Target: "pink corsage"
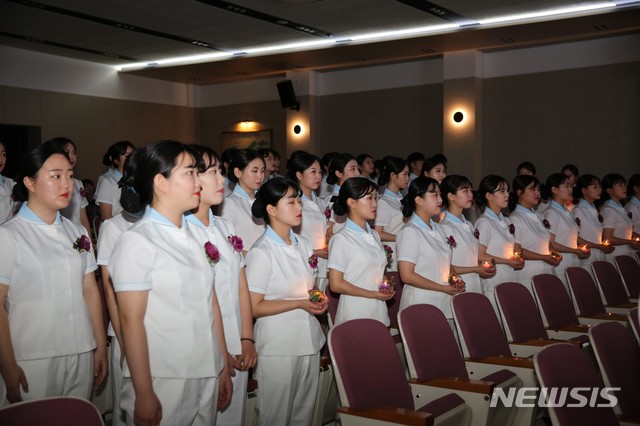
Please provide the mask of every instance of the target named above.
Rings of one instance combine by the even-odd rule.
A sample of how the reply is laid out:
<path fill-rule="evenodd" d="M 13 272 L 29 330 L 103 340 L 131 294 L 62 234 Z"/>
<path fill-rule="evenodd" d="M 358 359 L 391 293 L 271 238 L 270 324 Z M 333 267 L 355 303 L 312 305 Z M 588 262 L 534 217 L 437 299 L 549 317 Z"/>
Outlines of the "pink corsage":
<path fill-rule="evenodd" d="M 242 239 L 236 235 L 228 236 L 228 240 L 233 248 L 236 252 L 242 252 L 242 251 L 244 247 Z"/>
<path fill-rule="evenodd" d="M 392 262 L 393 250 L 390 246 L 385 244 L 383 247 L 387 260 L 387 265 L 391 265 Z"/>
<path fill-rule="evenodd" d="M 309 265 L 314 272 L 316 272 L 318 267 L 318 257 L 315 253 L 311 255 L 308 260 Z"/>
<path fill-rule="evenodd" d="M 331 210 L 328 206 L 324 212 L 325 217 L 328 221 L 331 217 Z"/>
<path fill-rule="evenodd" d="M 81 197 L 86 199 L 87 198 L 86 195 L 87 195 L 85 190 L 84 189 L 84 188 L 79 191 Z"/>
<path fill-rule="evenodd" d="M 457 243 L 455 239 L 451 234 L 447 239 L 446 241 L 448 245 L 449 245 L 452 250 L 457 247 Z"/>
<path fill-rule="evenodd" d="M 474 237 L 478 240 L 480 235 L 480 233 L 478 229 L 475 229 L 474 233 Z"/>
<path fill-rule="evenodd" d="M 220 258 L 220 254 L 216 246 L 214 245 L 209 241 L 204 244 L 205 253 L 210 264 L 213 265 L 218 262 Z"/>
<path fill-rule="evenodd" d="M 515 226 L 514 224 L 510 224 L 509 226 L 509 230 L 510 234 L 515 235 Z"/>
<path fill-rule="evenodd" d="M 543 219 L 542 222 L 544 226 L 546 229 L 550 229 L 550 224 L 548 220 L 547 219 Z"/>
<path fill-rule="evenodd" d="M 632 211 L 631 213 L 630 210 L 627 214 L 629 218 L 629 219 L 633 219 Z"/>
<path fill-rule="evenodd" d="M 580 218 L 576 217 L 575 220 L 575 222 L 579 228 L 581 226 L 581 222 Z"/>
<path fill-rule="evenodd" d="M 77 238 L 72 247 L 76 250 L 81 253 L 87 251 L 88 253 L 91 249 L 91 242 L 87 236 L 83 235 L 81 235 L 81 236 Z"/>

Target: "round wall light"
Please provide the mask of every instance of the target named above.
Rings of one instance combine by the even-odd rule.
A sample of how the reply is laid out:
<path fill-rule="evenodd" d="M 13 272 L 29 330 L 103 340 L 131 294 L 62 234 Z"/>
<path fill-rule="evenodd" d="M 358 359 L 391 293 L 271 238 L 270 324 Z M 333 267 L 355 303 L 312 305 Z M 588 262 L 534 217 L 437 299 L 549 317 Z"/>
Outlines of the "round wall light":
<path fill-rule="evenodd" d="M 296 124 L 293 128 L 293 132 L 297 135 L 299 135 L 302 131 L 302 127 L 298 124 Z"/>
<path fill-rule="evenodd" d="M 453 118 L 454 122 L 459 123 L 461 123 L 462 122 L 464 118 L 464 114 L 462 112 L 458 111 L 453 114 Z"/>

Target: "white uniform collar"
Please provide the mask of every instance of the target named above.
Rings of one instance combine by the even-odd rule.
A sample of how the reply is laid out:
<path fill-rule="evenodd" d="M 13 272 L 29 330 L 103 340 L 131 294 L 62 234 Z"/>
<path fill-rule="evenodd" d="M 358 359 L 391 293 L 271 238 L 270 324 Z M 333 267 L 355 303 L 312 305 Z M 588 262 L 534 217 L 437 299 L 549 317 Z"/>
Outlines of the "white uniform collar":
<path fill-rule="evenodd" d="M 429 225 L 426 224 L 419 216 L 414 213 L 411 217 L 411 221 L 421 228 L 430 231 L 435 229 L 435 224 L 431 218 L 429 221 Z"/>
<path fill-rule="evenodd" d="M 27 220 L 35 223 L 48 225 L 44 221 L 31 210 L 28 206 L 28 202 L 25 202 L 21 207 L 18 213 L 19 216 L 21 216 Z M 62 221 L 59 211 L 56 212 L 56 217 L 53 224 L 60 224 Z"/>
<path fill-rule="evenodd" d="M 233 192 L 245 199 L 252 200 L 248 194 L 241 186 L 239 183 L 237 183 L 234 188 Z"/>
<path fill-rule="evenodd" d="M 395 199 L 400 200 L 403 198 L 401 194 L 399 193 L 395 193 L 386 188 L 385 187 L 384 194 L 384 195 L 388 195 L 390 197 Z"/>
<path fill-rule="evenodd" d="M 148 217 L 151 220 L 162 225 L 166 226 L 170 226 L 179 229 L 176 225 L 167 218 L 157 211 L 149 206 L 147 206 L 144 217 Z M 181 218 L 181 229 L 186 229 L 187 225 L 187 222 L 184 215 Z"/>
<path fill-rule="evenodd" d="M 277 245 L 285 246 L 289 246 L 268 224 L 265 233 L 266 237 L 270 240 Z M 289 232 L 292 247 L 298 245 L 298 241 L 294 234 L 291 228 Z"/>
<path fill-rule="evenodd" d="M 367 221 L 365 223 L 366 231 L 352 221 L 348 218 L 347 219 L 345 223 L 345 228 L 357 233 L 363 233 L 361 234 L 367 233 L 372 234 L 372 231 L 370 226 Z"/>

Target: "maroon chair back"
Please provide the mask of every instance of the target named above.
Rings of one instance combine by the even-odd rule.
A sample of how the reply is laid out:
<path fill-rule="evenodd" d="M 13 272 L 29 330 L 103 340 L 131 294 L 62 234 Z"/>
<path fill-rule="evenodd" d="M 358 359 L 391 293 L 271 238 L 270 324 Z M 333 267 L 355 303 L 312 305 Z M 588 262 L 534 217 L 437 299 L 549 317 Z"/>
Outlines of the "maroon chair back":
<path fill-rule="evenodd" d="M 477 293 L 459 293 L 452 298 L 452 309 L 456 323 L 471 359 L 480 359 L 491 356 L 512 356 L 510 349 L 493 307 L 485 295 Z"/>
<path fill-rule="evenodd" d="M 407 355 L 414 367 L 416 378 L 427 381 L 439 377 L 451 377 L 468 378 L 468 373 L 461 353 L 450 325 L 441 310 L 430 304 L 416 304 L 403 309 L 399 314 L 399 322 L 401 333 L 407 348 Z"/>
<path fill-rule="evenodd" d="M 628 296 L 633 299 L 637 299 L 640 293 L 640 266 L 634 257 L 623 255 L 619 256 L 616 256 L 614 260 L 616 266 L 620 274 Z"/>
<path fill-rule="evenodd" d="M 105 426 L 100 414 L 96 407 L 90 402 L 83 399 L 72 397 L 52 397 L 13 404 L 0 408 L 0 424 L 4 426 L 40 426 L 44 425 L 53 426 Z"/>
<path fill-rule="evenodd" d="M 607 261 L 594 261 L 591 265 L 595 277 L 606 305 L 613 306 L 628 303 L 630 302 L 620 275 L 613 264 Z"/>
<path fill-rule="evenodd" d="M 390 323 L 390 328 L 398 328 L 398 315 L 402 293 L 403 288 L 404 284 L 401 282 L 399 272 L 391 272 L 385 274 L 389 280 L 393 277 L 396 283 L 396 293 L 394 297 L 386 302 Z"/>
<path fill-rule="evenodd" d="M 579 324 L 579 322 L 574 310 L 572 303 L 562 282 L 556 275 L 548 274 L 540 274 L 532 278 L 534 293 L 537 299 L 539 307 L 542 311 L 547 323 L 547 327 L 557 330 L 567 326 Z"/>
<path fill-rule="evenodd" d="M 505 329 L 510 336 L 513 342 L 522 342 L 534 339 L 549 339 L 548 334 L 544 327 L 542 319 L 530 291 L 520 283 L 510 282 L 506 282 L 498 285 L 495 289 L 495 294 L 499 308 L 502 313 L 504 320 Z"/>
<path fill-rule="evenodd" d="M 640 405 L 637 398 L 640 394 L 640 347 L 631 331 L 618 322 L 599 323 L 589 329 L 589 335 L 595 355 L 607 386 L 620 387 L 620 391 L 615 393 L 619 400 L 619 405 L 624 417 L 636 418 L 640 419 Z"/>
<path fill-rule="evenodd" d="M 588 354 L 584 351 L 570 344 L 560 343 L 545 347 L 542 351 L 534 355 L 534 363 L 536 374 L 540 382 L 540 386 L 546 388 L 557 388 L 558 394 L 566 388 L 572 389 L 578 387 L 602 389 L 604 385 L 600 376 Z M 581 406 L 585 402 L 571 396 L 570 392 L 566 392 L 566 399 L 564 404 L 550 404 L 549 409 L 553 425 L 570 426 L 599 425 L 599 426 L 618 425 L 619 423 L 612 407 L 597 407 Z M 606 400 L 599 396 L 596 400 L 596 404 L 608 404 Z M 590 399 L 591 393 L 583 393 L 582 396 L 586 399 Z M 567 405 L 578 405 L 572 408 Z M 561 396 L 556 396 L 556 402 Z"/>
<path fill-rule="evenodd" d="M 335 324 L 335 318 L 337 314 L 338 305 L 339 301 L 340 294 L 334 292 L 330 290 L 328 285 L 325 292 L 328 302 L 328 313 L 331 320 L 331 324 Z"/>
<path fill-rule="evenodd" d="M 579 315 L 586 316 L 593 316 L 599 314 L 605 313 L 605 309 L 597 286 L 590 273 L 585 269 L 581 267 L 570 267 L 566 269 L 566 274 L 569 285 L 575 301 L 576 309 Z"/>
<path fill-rule="evenodd" d="M 629 311 L 628 316 L 630 325 L 639 345 L 640 345 L 640 320 L 638 311 L 638 307 L 636 307 Z"/>
<path fill-rule="evenodd" d="M 329 337 L 331 357 L 336 367 L 336 372 L 341 378 L 349 406 L 358 409 L 367 409 L 380 406 L 389 406 L 414 410 L 413 398 L 410 387 L 406 379 L 405 372 L 394 342 L 386 326 L 378 321 L 370 319 L 358 319 L 345 322 L 334 326 L 330 331 Z"/>

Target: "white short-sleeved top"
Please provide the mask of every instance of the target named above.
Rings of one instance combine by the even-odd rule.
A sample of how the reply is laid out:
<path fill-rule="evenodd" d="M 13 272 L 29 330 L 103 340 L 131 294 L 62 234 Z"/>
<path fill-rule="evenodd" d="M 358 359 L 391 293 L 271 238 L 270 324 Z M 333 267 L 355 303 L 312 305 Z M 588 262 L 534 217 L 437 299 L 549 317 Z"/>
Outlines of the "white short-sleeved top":
<path fill-rule="evenodd" d="M 264 220 L 253 217 L 251 210 L 254 201 L 238 183 L 233 191 L 224 201 L 220 206 L 220 216 L 230 222 L 239 237 L 243 240 L 244 246 L 244 250 L 248 251 L 254 243 L 265 231 L 265 224 Z"/>
<path fill-rule="evenodd" d="M 631 213 L 631 220 L 633 224 L 633 232 L 640 233 L 640 201 L 637 197 L 633 196 L 625 206 L 626 213 Z"/>
<path fill-rule="evenodd" d="M 15 206 L 12 195 L 13 187 L 15 186 L 15 182 L 11 179 L 7 177 L 0 175 L 0 224 L 1 224 L 12 217 L 14 212 Z"/>
<path fill-rule="evenodd" d="M 324 175 L 321 181 L 320 187 L 318 189 L 318 193 L 317 195 L 322 199 L 324 199 L 331 194 L 332 194 L 334 187 L 334 185 L 328 184 L 326 180 L 328 176 Z"/>
<path fill-rule="evenodd" d="M 447 211 L 441 225 L 445 232 L 445 235 L 449 235 L 453 236 L 456 242 L 456 246 L 452 251 L 452 255 L 451 264 L 455 266 L 470 267 L 474 267 L 478 266 L 478 239 L 475 237 L 473 225 L 463 216 L 459 218 Z M 461 276 L 465 282 L 467 292 L 473 292 L 482 293 L 480 282 L 480 276 L 476 273 L 468 273 Z"/>
<path fill-rule="evenodd" d="M 339 192 L 341 187 L 336 183 L 333 187 L 333 192 L 329 195 L 323 200 L 324 204 L 327 208 L 331 209 L 331 213 L 329 221 L 333 223 L 333 234 L 337 233 L 341 229 L 344 227 L 348 216 L 346 215 L 336 215 L 333 209 L 334 200 L 339 196 Z"/>
<path fill-rule="evenodd" d="M 220 258 L 215 267 L 216 279 L 216 293 L 220 307 L 228 353 L 236 355 L 242 353 L 241 340 L 242 319 L 240 309 L 240 271 L 245 265 L 242 251 L 235 250 L 230 242 L 230 238 L 236 235 L 232 225 L 226 219 L 215 216 L 209 209 L 209 226 L 205 226 L 194 214 L 185 215 L 187 222 L 206 231 L 206 241 L 201 241 L 202 246 L 208 240 L 219 249 Z"/>
<path fill-rule="evenodd" d="M 491 209 L 486 208 L 483 213 L 476 222 L 474 231 L 478 238 L 478 243 L 486 247 L 486 254 L 509 260 L 514 254 L 515 235 L 510 232 L 511 221 L 500 212 L 497 216 Z M 512 282 L 517 281 L 514 269 L 508 265 L 502 264 L 496 264 L 496 275 L 488 279 L 481 279 L 481 283 L 486 287 L 485 291 L 490 287 L 494 287 L 500 283 L 509 281 Z"/>
<path fill-rule="evenodd" d="M 510 214 L 509 218 L 515 226 L 515 241 L 520 244 L 522 248 L 536 253 L 545 255 L 550 253 L 549 247 L 550 237 L 550 233 L 543 223 L 543 219 L 536 211 L 527 209 L 518 204 L 515 210 Z"/>
<path fill-rule="evenodd" d="M 375 220 L 375 226 L 382 226 L 384 232 L 397 235 L 405 224 L 401 206 L 402 194 L 393 192 L 385 188 L 382 196 L 378 201 L 377 208 L 377 212 Z M 397 253 L 396 242 L 385 242 L 383 243 L 391 247 L 393 251 L 391 263 L 386 270 L 393 271 L 397 271 Z"/>
<path fill-rule="evenodd" d="M 429 226 L 420 218 L 414 214 L 398 235 L 397 239 L 398 255 L 398 262 L 407 262 L 415 264 L 414 272 L 443 286 L 448 286 L 452 251 L 447 239 L 444 228 L 438 223 L 431 220 Z M 412 305 L 424 303 L 433 305 L 439 308 L 448 319 L 452 318 L 450 303 L 451 296 L 443 292 L 423 289 L 406 284 L 403 291 L 400 303 L 400 309 Z"/>
<path fill-rule="evenodd" d="M 106 204 L 110 204 L 112 207 L 112 217 L 122 213 L 123 209 L 120 203 L 121 190 L 118 185 L 119 182 L 123 175 L 116 169 L 110 169 L 99 177 L 96 186 L 95 197 L 95 201 L 97 205 Z"/>
<path fill-rule="evenodd" d="M 328 268 L 342 272 L 346 281 L 358 287 L 372 291 L 378 291 L 378 287 L 384 278 L 384 271 L 387 264 L 387 259 L 378 234 L 366 223 L 366 231 L 347 218 L 343 228 L 331 238 L 329 245 L 329 251 Z M 390 322 L 385 301 L 375 299 L 341 294 L 335 321 L 336 325 L 352 319 L 367 318 L 378 320 L 388 326 Z"/>
<path fill-rule="evenodd" d="M 80 218 L 81 209 L 86 208 L 89 204 L 84 193 L 84 189 L 82 181 L 78 179 L 74 179 L 74 189 L 70 199 L 69 205 L 64 209 L 60 210 L 61 215 L 72 221 L 74 223 L 78 225 L 82 225 Z"/>
<path fill-rule="evenodd" d="M 148 299 L 144 322 L 148 343 L 151 373 L 152 377 L 173 378 L 200 378 L 217 376 L 225 365 L 214 335 L 213 299 L 215 266 L 209 262 L 202 242 L 206 237 L 195 238 L 194 233 L 204 231 L 188 224 L 184 219 L 180 229 L 152 208 L 147 208 L 142 219 L 122 234 L 116 243 L 108 267 L 116 292 L 135 291 L 148 291 Z M 130 376 L 129 366 L 125 363 L 123 373 L 126 378 Z"/>
<path fill-rule="evenodd" d="M 299 227 L 294 228 L 294 231 L 305 238 L 310 241 L 314 250 L 326 249 L 326 234 L 328 226 L 326 214 L 325 215 L 326 208 L 323 201 L 312 192 L 312 199 L 310 199 L 303 194 L 301 198 L 302 208 L 302 221 Z M 327 259 L 319 258 L 318 263 L 317 278 L 327 278 Z"/>
<path fill-rule="evenodd" d="M 574 208 L 571 213 L 575 223 L 578 225 L 578 235 L 583 239 L 592 243 L 598 244 L 602 244 L 602 235 L 603 227 L 599 217 L 599 213 L 596 207 L 583 199 L 580 199 L 579 203 Z"/>
<path fill-rule="evenodd" d="M 551 200 L 549 207 L 545 211 L 543 215 L 549 224 L 549 232 L 555 236 L 555 242 L 568 247 L 575 249 L 578 247 L 577 240 L 578 238 L 579 228 L 572 216 L 570 211 L 555 201 Z"/>
<path fill-rule="evenodd" d="M 616 237 L 631 240 L 633 231 L 633 222 L 628 216 L 627 212 L 622 205 L 611 200 L 607 200 L 601 210 L 601 214 L 603 218 L 603 228 L 614 228 L 613 235 Z M 616 256 L 623 255 L 627 255 L 634 256 L 634 251 L 628 244 L 615 246 L 614 251 L 606 255 L 606 259 L 612 261 Z"/>
<path fill-rule="evenodd" d="M 15 217 L 0 226 L 0 283 L 9 286 L 8 301 L 8 316 L 13 349 L 17 360 L 29 360 L 83 353 L 93 350 L 96 345 L 92 325 L 83 292 L 83 281 L 85 276 L 97 269 L 93 249 L 81 252 L 72 246 L 83 236 L 90 238 L 84 229 L 59 215 L 51 225 L 45 223 L 24 203 Z"/>
<path fill-rule="evenodd" d="M 263 294 L 265 300 L 285 300 L 308 299 L 308 292 L 314 285 L 313 272 L 309 263 L 313 250 L 309 241 L 290 231 L 291 245 L 287 244 L 267 225 L 267 230 L 256 242 L 248 253 L 246 260 L 246 271 L 249 290 L 255 293 Z M 326 341 L 317 318 L 301 308 L 282 313 L 258 318 L 255 324 L 256 350 L 262 356 L 302 356 L 316 354 Z"/>

